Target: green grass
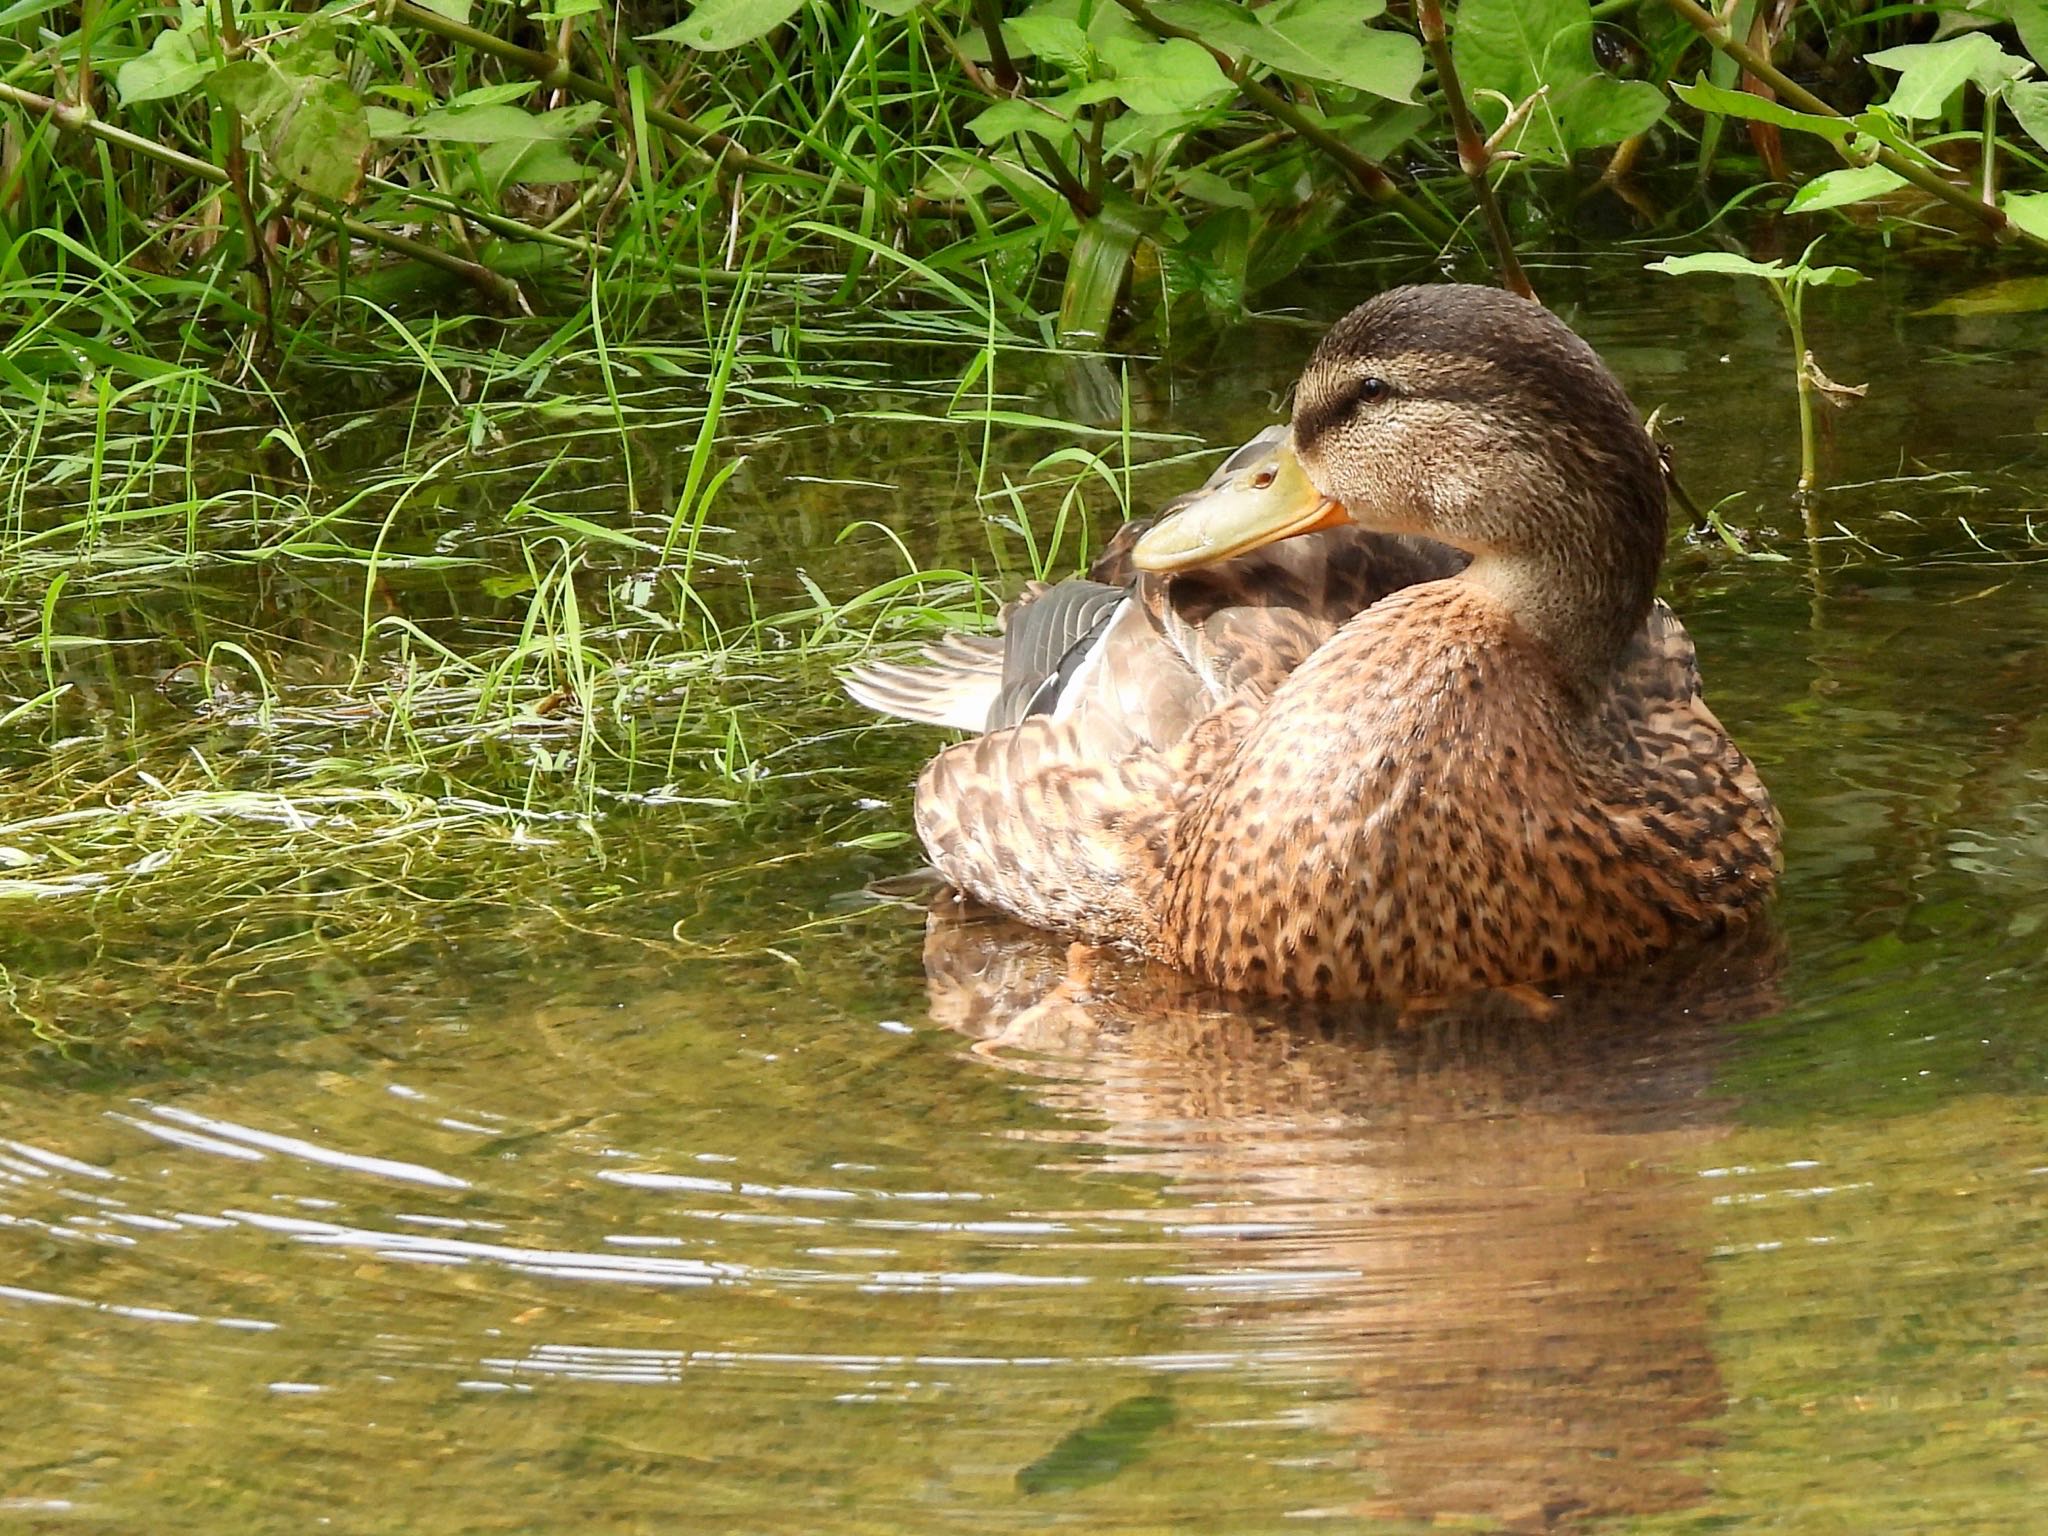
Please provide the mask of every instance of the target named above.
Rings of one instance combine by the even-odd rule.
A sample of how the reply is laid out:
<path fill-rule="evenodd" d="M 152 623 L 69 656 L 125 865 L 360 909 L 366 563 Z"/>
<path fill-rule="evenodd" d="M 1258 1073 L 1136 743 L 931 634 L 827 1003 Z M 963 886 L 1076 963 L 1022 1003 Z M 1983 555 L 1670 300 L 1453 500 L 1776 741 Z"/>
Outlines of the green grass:
<path fill-rule="evenodd" d="M 1115 421 L 1064 421 L 1031 406 L 1047 357 L 917 315 L 798 333 L 770 311 L 730 307 L 723 330 L 703 341 L 609 341 L 597 324 L 522 353 L 394 327 L 413 372 L 331 359 L 324 393 L 233 385 L 194 371 L 28 417 L 0 469 L 12 491 L 0 551 L 0 901 L 14 938 L 3 993 L 32 1036 L 72 1050 L 157 1039 L 162 995 L 266 988 L 313 965 L 393 968 L 446 932 L 565 923 L 637 933 L 663 890 L 757 863 L 781 826 L 869 855 L 873 872 L 912 860 L 905 829 L 859 804 L 879 760 L 909 765 L 925 743 L 855 720 L 838 692 L 837 672 L 875 643 L 985 619 L 1021 575 L 1071 566 L 1098 524 L 1121 517 L 1134 472 L 1186 481 L 1193 442 Z M 644 817 L 686 872 L 665 866 L 619 885 L 620 827 Z M 692 950 L 721 944 L 750 921 L 729 917 L 689 925 Z"/>

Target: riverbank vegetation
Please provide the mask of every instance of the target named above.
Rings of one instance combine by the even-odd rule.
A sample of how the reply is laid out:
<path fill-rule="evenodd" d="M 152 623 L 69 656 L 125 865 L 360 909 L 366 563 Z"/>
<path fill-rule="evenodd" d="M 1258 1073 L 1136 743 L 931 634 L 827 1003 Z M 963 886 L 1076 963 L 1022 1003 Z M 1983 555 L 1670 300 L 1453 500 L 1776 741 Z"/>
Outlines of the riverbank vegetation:
<path fill-rule="evenodd" d="M 1726 252 L 1789 265 L 1824 234 L 1833 271 L 1895 252 L 1944 266 L 1940 303 L 1968 313 L 2048 307 L 2048 0 L 1918 4 L 1557 0 L 1272 0 L 940 0 L 703 0 L 691 10 L 580 0 L 395 0 L 253 8 L 223 0 L 22 0 L 0 7 L 0 472 L 8 491 L 0 532 L 0 892 L 20 942 L 0 973 L 0 996 L 49 1039 L 167 994 L 160 964 L 136 968 L 162 911 L 200 915 L 190 986 L 239 985 L 338 946 L 396 956 L 456 920 L 586 922 L 640 890 L 602 826 L 638 816 L 744 888 L 763 826 L 800 827 L 857 860 L 907 861 L 901 817 L 869 803 L 833 671 L 868 645 L 981 613 L 1020 574 L 1071 564 L 1102 523 L 1194 478 L 1198 444 L 1132 378 L 1206 352 L 1251 316 L 1295 317 L 1319 277 L 1356 288 L 1440 271 L 1553 291 L 1571 251 Z M 722 931 L 697 907 L 663 925 L 698 945 Z M 914 757 L 869 733 L 858 755 Z M 806 569 L 844 536 L 828 576 Z"/>

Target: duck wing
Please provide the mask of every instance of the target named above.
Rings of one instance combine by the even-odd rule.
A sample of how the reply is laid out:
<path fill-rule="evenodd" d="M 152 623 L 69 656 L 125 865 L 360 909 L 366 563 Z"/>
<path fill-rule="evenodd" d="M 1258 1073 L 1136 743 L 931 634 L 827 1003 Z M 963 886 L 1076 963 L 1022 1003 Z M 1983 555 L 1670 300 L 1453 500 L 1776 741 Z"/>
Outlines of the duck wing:
<path fill-rule="evenodd" d="M 934 865 L 953 885 L 1032 924 L 1101 939 L 1135 938 L 1145 930 L 1179 808 L 1231 750 L 1276 687 L 1354 615 L 1396 589 L 1455 573 L 1464 558 L 1441 546 L 1340 528 L 1287 540 L 1205 568 L 1171 575 L 1140 573 L 1125 587 L 1089 578 L 1029 591 L 1006 611 L 999 636 L 948 638 L 928 647 L 922 666 L 871 665 L 848 679 L 854 697 L 894 713 L 984 732 L 939 753 L 922 772 L 916 794 L 916 827 Z M 1120 535 L 1104 558 L 1115 559 L 1132 536 Z"/>
<path fill-rule="evenodd" d="M 1754 764 L 1728 734 L 1705 700 L 1693 642 L 1675 613 L 1661 599 L 1619 660 L 1613 686 L 1604 705 L 1601 732 L 1613 803 L 1653 850 L 1683 849 L 1684 858 L 1637 859 L 1638 867 L 1665 864 L 1684 873 L 1686 887 L 1667 898 L 1696 922 L 1715 916 L 1729 921 L 1746 915 L 1762 903 L 1782 866 L 1782 822 Z"/>
<path fill-rule="evenodd" d="M 1008 729 L 1040 714 L 1087 721 L 1079 746 L 1097 756 L 1171 744 L 1223 699 L 1248 688 L 1263 697 L 1353 615 L 1395 589 L 1455 573 L 1465 557 L 1438 544 L 1341 528 L 1285 541 L 1215 565 L 1171 576 L 1141 575 L 1129 566 L 1127 552 L 1150 523 L 1133 521 L 1122 526 L 1085 578 L 1031 584 L 1000 612 L 995 635 L 948 634 L 926 644 L 912 660 L 869 662 L 848 672 L 844 683 L 853 699 L 885 715 L 978 733 Z"/>
<path fill-rule="evenodd" d="M 976 732 L 999 728 L 1051 708 L 1128 593 L 1123 587 L 1079 579 L 1053 584 L 1034 582 L 999 612 L 997 634 L 984 636 L 952 631 L 923 646 L 915 662 L 870 662 L 847 673 L 844 684 L 853 699 L 881 713 L 914 721 Z"/>

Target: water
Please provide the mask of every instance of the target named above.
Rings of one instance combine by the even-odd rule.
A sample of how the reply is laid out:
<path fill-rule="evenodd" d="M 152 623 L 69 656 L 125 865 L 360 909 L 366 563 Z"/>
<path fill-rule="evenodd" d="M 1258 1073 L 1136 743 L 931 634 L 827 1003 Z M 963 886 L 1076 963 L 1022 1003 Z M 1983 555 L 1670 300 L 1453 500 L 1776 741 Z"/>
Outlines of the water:
<path fill-rule="evenodd" d="M 1814 305 L 1814 344 L 1831 375 L 1872 389 L 1836 426 L 1816 563 L 1783 496 L 1795 454 L 1772 312 L 1735 285 L 1635 278 L 1543 278 L 1645 403 L 1679 404 L 1685 477 L 1789 560 L 1677 552 L 1666 587 L 1698 639 L 1713 705 L 1761 765 L 1789 821 L 1788 870 L 1774 934 L 1573 995 L 1548 1019 L 1505 1005 L 1396 1023 L 1236 1014 L 1014 930 L 857 903 L 861 885 L 910 857 L 861 840 L 906 825 L 908 775 L 930 738 L 891 730 L 824 742 L 729 831 L 684 839 L 658 804 L 600 821 L 605 864 L 377 956 L 344 950 L 231 985 L 182 980 L 223 946 L 213 912 L 79 907 L 9 945 L 10 998 L 58 976 L 81 1038 L 92 1006 L 134 1018 L 116 1044 L 20 1045 L 0 1104 L 0 1389 L 18 1404 L 0 1446 L 0 1523 L 33 1530 L 748 1531 L 1564 1530 L 2017 1533 L 2039 1530 L 2048 1430 L 2048 580 L 2043 580 L 2042 321 L 1912 317 L 1943 289 L 1907 271 Z M 879 536 L 832 542 L 846 511 L 960 502 L 959 461 L 876 426 L 857 457 L 906 492 L 815 499 L 830 444 L 757 460 L 722 511 L 744 539 L 844 595 L 889 566 Z M 1228 380 L 1198 359 L 1142 372 L 1147 422 L 1232 441 L 1257 426 L 1312 334 L 1268 329 L 1230 343 Z M 251 589 L 226 576 L 159 623 L 224 622 Z M 817 693 L 798 666 L 748 687 Z M 918 553 L 968 539 L 957 509 Z M 117 666 L 102 729 L 122 741 Z M 806 729 L 855 718 L 806 704 Z"/>

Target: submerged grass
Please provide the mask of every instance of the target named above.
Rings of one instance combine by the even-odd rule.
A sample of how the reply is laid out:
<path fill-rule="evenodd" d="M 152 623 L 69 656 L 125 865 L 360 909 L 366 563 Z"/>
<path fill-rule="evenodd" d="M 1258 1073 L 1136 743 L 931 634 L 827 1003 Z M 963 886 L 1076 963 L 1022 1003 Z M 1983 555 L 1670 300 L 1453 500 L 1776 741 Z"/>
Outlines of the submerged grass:
<path fill-rule="evenodd" d="M 1192 442 L 1136 425 L 1102 362 L 1067 358 L 1099 400 L 1093 419 L 1063 420 L 1038 406 L 1042 354 L 916 316 L 829 330 L 734 304 L 704 342 L 611 342 L 600 325 L 522 353 L 405 331 L 414 374 L 337 365 L 326 399 L 186 372 L 31 415 L 0 460 L 10 497 L 0 543 L 0 905 L 10 924 L 4 995 L 34 1037 L 68 1048 L 157 1035 L 134 1025 L 173 995 L 260 991 L 314 963 L 390 967 L 451 931 L 584 924 L 700 950 L 736 923 L 649 923 L 665 889 L 760 860 L 748 838 L 793 818 L 849 848 L 906 862 L 905 834 L 851 783 L 852 734 L 835 673 L 879 640 L 983 620 L 1017 576 L 1073 563 L 1098 522 L 1122 515 L 1134 475 L 1185 461 Z M 662 845 L 695 865 L 624 878 L 608 822 L 657 817 Z M 914 545 L 889 530 L 908 505 L 928 502 Z M 837 540 L 832 576 L 819 581 L 804 566 Z"/>

